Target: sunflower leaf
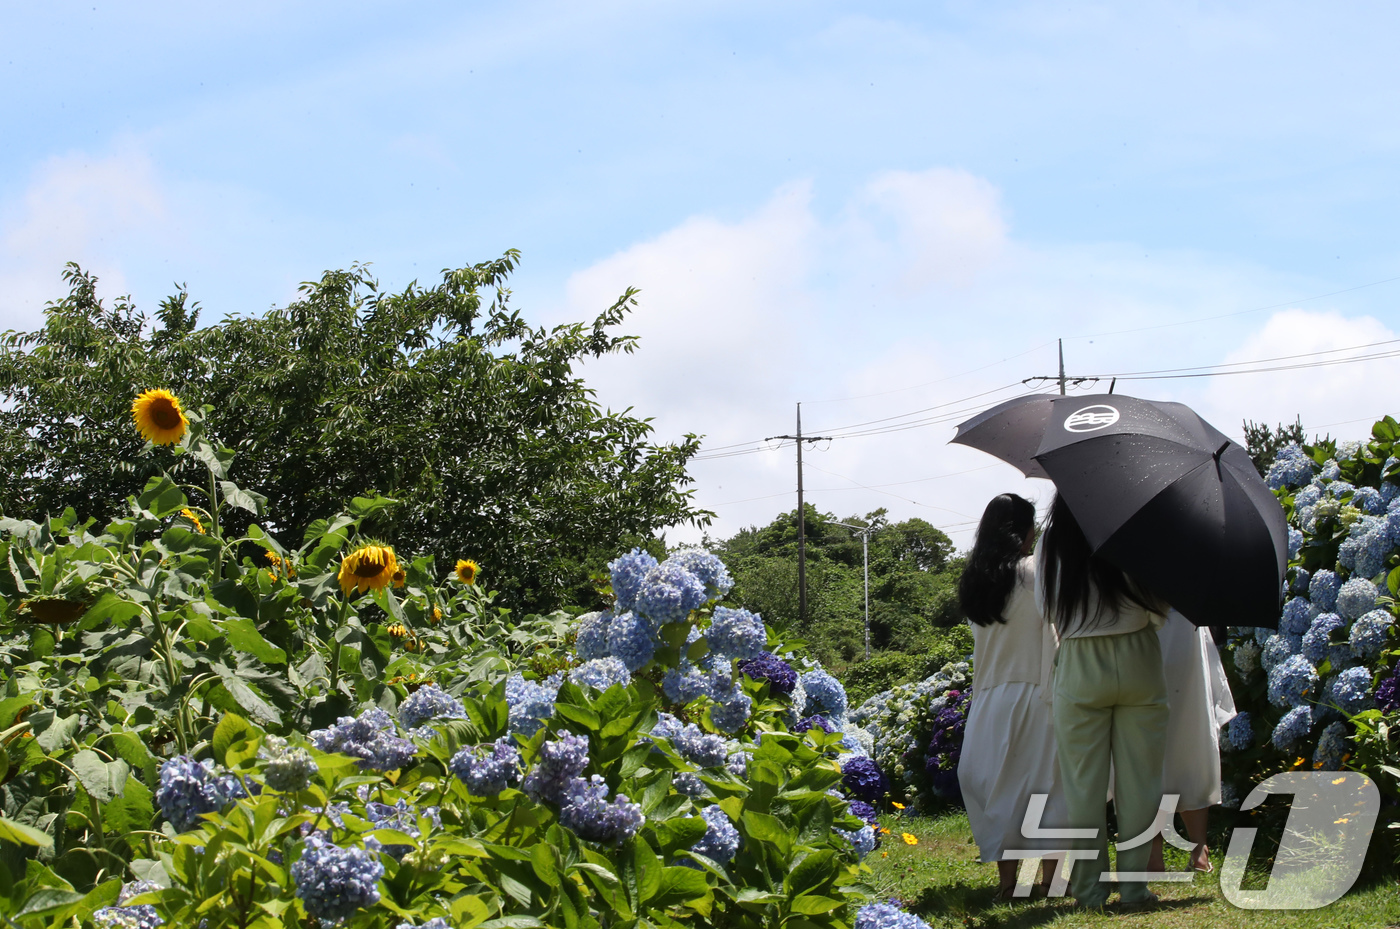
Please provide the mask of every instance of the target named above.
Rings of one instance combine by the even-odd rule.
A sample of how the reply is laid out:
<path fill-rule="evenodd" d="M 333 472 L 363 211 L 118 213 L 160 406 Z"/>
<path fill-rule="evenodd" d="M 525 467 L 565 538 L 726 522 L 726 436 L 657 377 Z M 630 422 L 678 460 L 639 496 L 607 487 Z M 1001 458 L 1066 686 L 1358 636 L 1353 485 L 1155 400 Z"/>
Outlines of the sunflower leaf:
<path fill-rule="evenodd" d="M 266 497 L 255 492 L 244 490 L 233 482 L 225 480 L 220 482 L 220 489 L 225 502 L 258 516 L 262 515 L 266 502 Z"/>

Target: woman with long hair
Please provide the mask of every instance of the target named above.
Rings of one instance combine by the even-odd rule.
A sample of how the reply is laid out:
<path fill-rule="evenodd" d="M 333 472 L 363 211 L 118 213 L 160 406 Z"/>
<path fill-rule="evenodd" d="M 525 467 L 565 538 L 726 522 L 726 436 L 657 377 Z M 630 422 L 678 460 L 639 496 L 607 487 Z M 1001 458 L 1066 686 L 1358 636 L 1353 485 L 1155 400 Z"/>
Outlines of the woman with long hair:
<path fill-rule="evenodd" d="M 962 607 L 971 622 L 974 641 L 973 694 L 957 776 L 982 862 L 998 862 L 1000 899 L 1011 899 L 1016 882 L 1017 860 L 1002 857 L 1007 849 L 1036 849 L 1037 843 L 1022 836 L 1021 827 L 1032 794 L 1049 794 L 1044 824 L 1062 824 L 1066 818 L 1058 777 L 1051 713 L 1051 670 L 1055 648 L 1054 630 L 1043 619 L 1036 606 L 1034 565 L 1030 555 L 1035 536 L 1035 508 L 1027 499 L 1004 493 L 988 503 L 958 585 Z M 1044 881 L 1049 883 L 1054 862 L 1046 861 Z"/>
<path fill-rule="evenodd" d="M 1095 555 L 1063 497 L 1057 494 L 1038 548 L 1039 603 L 1060 638 L 1054 669 L 1053 714 L 1059 766 L 1071 828 L 1093 830 L 1094 839 L 1073 840 L 1074 847 L 1098 852 L 1095 858 L 1074 862 L 1070 891 L 1083 906 L 1103 906 L 1112 887 L 1100 879 L 1108 867 L 1106 803 L 1111 765 L 1119 842 L 1138 837 L 1153 826 L 1162 794 L 1164 747 L 1169 711 L 1158 632 L 1168 608 L 1119 569 Z M 1152 844 L 1146 842 L 1118 852 L 1117 872 L 1146 872 Z M 1123 904 L 1145 904 L 1156 900 L 1142 881 L 1120 881 L 1117 885 Z"/>

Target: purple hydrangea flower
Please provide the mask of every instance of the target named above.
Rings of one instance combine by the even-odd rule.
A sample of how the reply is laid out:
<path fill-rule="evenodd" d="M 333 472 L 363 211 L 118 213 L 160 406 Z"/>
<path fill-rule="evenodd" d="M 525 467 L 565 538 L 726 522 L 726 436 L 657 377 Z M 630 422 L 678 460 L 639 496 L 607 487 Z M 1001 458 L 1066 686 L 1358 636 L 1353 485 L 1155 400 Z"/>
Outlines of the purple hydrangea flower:
<path fill-rule="evenodd" d="M 399 708 L 399 721 L 407 729 L 414 729 L 434 718 L 465 719 L 466 715 L 463 704 L 434 684 L 428 684 L 421 687 L 409 696 Z"/>
<path fill-rule="evenodd" d="M 593 775 L 591 779 L 571 778 L 566 785 L 560 804 L 560 824 L 572 831 L 581 838 L 599 843 L 619 844 L 633 837 L 645 821 L 640 804 L 632 803 L 626 795 L 620 794 L 612 801 L 607 800 L 609 790 L 602 776 Z"/>
<path fill-rule="evenodd" d="M 709 859 L 722 867 L 732 860 L 738 849 L 741 841 L 739 833 L 720 806 L 712 804 L 701 810 L 700 814 L 707 824 L 707 831 L 700 841 L 691 847 L 691 851 Z"/>
<path fill-rule="evenodd" d="M 866 756 L 853 755 L 847 757 L 842 766 L 842 782 L 848 792 L 857 799 L 873 804 L 877 803 L 884 797 L 887 790 L 887 783 L 879 768 L 873 760 Z"/>
<path fill-rule="evenodd" d="M 309 736 L 314 746 L 320 751 L 342 753 L 358 759 L 360 767 L 367 770 L 388 771 L 404 767 L 418 752 L 413 743 L 397 736 L 393 719 L 383 708 L 373 707 L 357 717 L 340 717 L 335 726 L 310 732 Z"/>
<path fill-rule="evenodd" d="M 767 681 L 773 695 L 790 695 L 797 683 L 798 676 L 795 670 L 786 662 L 769 652 L 762 652 L 756 657 L 741 661 L 738 666 L 739 671 L 757 681 Z"/>
<path fill-rule="evenodd" d="M 164 817 L 179 832 L 187 831 L 198 825 L 203 814 L 221 811 L 239 796 L 244 795 L 240 786 L 235 790 L 236 780 L 230 785 L 228 776 L 220 777 L 215 774 L 213 760 L 197 762 L 188 756 L 180 755 L 165 761 L 161 766 L 156 794 L 156 801 Z"/>
<path fill-rule="evenodd" d="M 547 741 L 541 746 L 537 765 L 525 778 L 522 785 L 523 791 L 537 801 L 549 801 L 557 804 L 562 802 L 570 781 L 581 776 L 588 764 L 588 739 L 571 733 L 563 733 L 558 740 Z"/>
<path fill-rule="evenodd" d="M 1400 669 L 1389 677 L 1383 679 L 1377 684 L 1375 692 L 1375 699 L 1377 707 L 1384 712 L 1394 712 L 1400 710 Z"/>
<path fill-rule="evenodd" d="M 865 821 L 869 825 L 878 825 L 878 817 L 875 808 L 869 803 L 859 800 L 852 800 L 848 802 L 849 812 Z"/>
<path fill-rule="evenodd" d="M 304 854 L 291 866 L 291 875 L 296 884 L 296 892 L 308 914 L 314 918 L 333 922 L 349 918 L 359 910 L 378 904 L 380 895 L 377 884 L 384 873 L 384 867 L 367 850 L 356 848 L 341 848 L 314 834 L 306 837 Z"/>
<path fill-rule="evenodd" d="M 519 781 L 520 754 L 508 736 L 493 743 L 463 748 L 451 758 L 448 769 L 464 783 L 471 794 L 483 797 L 493 797 Z"/>
<path fill-rule="evenodd" d="M 813 728 L 817 728 L 827 733 L 832 733 L 838 730 L 831 722 L 821 715 L 815 714 L 799 720 L 790 730 L 795 733 L 803 733 Z"/>

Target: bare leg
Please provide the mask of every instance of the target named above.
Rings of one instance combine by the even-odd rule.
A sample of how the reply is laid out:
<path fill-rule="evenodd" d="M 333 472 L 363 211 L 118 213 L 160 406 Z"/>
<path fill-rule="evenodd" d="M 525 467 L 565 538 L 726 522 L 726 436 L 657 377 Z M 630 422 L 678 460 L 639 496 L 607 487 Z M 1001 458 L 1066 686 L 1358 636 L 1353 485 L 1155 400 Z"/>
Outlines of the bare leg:
<path fill-rule="evenodd" d="M 1148 861 L 1147 870 L 1155 872 L 1164 872 L 1165 868 L 1163 854 L 1163 836 L 1159 834 L 1152 840 L 1152 846 Z"/>
<path fill-rule="evenodd" d="M 1010 900 L 1015 888 L 1018 868 L 1020 864 L 1020 860 L 1001 860 L 996 862 L 999 880 L 998 899 Z"/>
<path fill-rule="evenodd" d="M 1185 824 L 1189 839 L 1196 844 L 1191 854 L 1190 865 L 1195 871 L 1212 871 L 1207 843 L 1208 833 L 1208 809 L 1199 809 L 1180 812 L 1181 816 Z"/>

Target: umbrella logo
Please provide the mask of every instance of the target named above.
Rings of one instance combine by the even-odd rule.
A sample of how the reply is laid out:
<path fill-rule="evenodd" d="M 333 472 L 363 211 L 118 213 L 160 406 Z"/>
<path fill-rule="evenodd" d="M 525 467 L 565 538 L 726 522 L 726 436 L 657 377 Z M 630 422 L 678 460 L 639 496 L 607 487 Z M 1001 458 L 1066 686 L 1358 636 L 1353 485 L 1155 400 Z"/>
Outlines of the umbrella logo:
<path fill-rule="evenodd" d="M 1064 422 L 1065 431 L 1080 433 L 1094 431 L 1111 426 L 1119 420 L 1120 414 L 1116 408 L 1108 405 L 1090 405 L 1074 412 Z"/>

